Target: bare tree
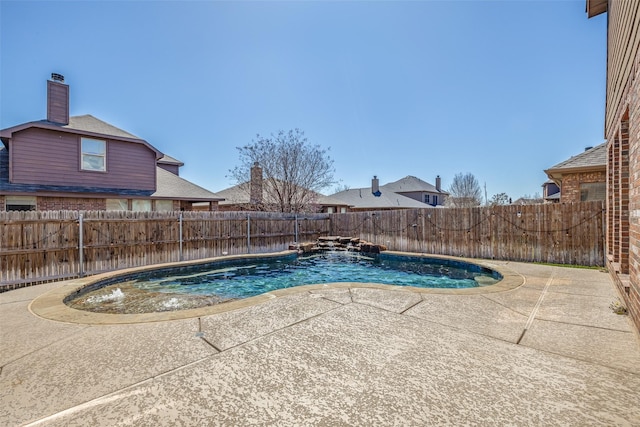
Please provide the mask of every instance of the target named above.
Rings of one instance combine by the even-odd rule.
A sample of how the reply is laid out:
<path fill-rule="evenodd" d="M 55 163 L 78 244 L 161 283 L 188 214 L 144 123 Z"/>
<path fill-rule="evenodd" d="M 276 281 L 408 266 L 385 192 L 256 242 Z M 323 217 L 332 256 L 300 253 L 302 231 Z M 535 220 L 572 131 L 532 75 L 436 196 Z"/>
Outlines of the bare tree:
<path fill-rule="evenodd" d="M 262 187 L 263 196 L 260 209 L 273 210 L 283 212 L 300 212 L 312 210 L 320 192 L 334 183 L 333 176 L 333 161 L 328 154 L 328 149 L 322 148 L 318 145 L 311 145 L 302 131 L 297 129 L 286 132 L 280 130 L 276 136 L 272 134 L 268 138 L 257 135 L 255 140 L 250 144 L 238 148 L 240 155 L 240 164 L 230 171 L 230 176 L 249 191 L 251 186 L 245 184 L 250 182 L 250 169 L 257 164 L 262 168 L 264 183 Z"/>
<path fill-rule="evenodd" d="M 447 198 L 446 205 L 449 207 L 467 207 L 480 206 L 482 203 L 482 192 L 478 181 L 473 174 L 469 173 L 465 174 L 459 173 L 454 176 L 452 183 L 448 191 L 450 195 Z"/>

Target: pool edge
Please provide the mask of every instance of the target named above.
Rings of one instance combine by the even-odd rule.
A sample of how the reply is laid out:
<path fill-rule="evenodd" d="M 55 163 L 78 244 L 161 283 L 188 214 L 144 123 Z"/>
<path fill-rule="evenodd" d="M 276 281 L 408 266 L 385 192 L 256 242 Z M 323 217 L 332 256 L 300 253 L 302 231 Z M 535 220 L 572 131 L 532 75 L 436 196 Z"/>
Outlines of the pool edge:
<path fill-rule="evenodd" d="M 70 280 L 62 286 L 47 292 L 35 298 L 29 305 L 29 312 L 44 319 L 66 323 L 94 325 L 103 324 L 124 324 L 147 323 L 188 319 L 212 315 L 256 305 L 275 298 L 322 289 L 349 288 L 371 288 L 427 294 L 451 294 L 470 295 L 502 292 L 514 289 L 524 284 L 524 277 L 502 265 L 486 260 L 440 255 L 393 251 L 384 251 L 389 254 L 414 257 L 448 259 L 466 262 L 495 270 L 503 276 L 502 280 L 492 285 L 465 289 L 435 288 L 421 288 L 406 286 L 398 286 L 376 283 L 345 282 L 322 284 L 312 284 L 276 290 L 252 297 L 227 302 L 211 306 L 182 310 L 150 313 L 126 314 L 96 313 L 72 308 L 63 303 L 66 297 L 96 282 L 133 273 L 175 266 L 196 265 L 225 260 L 248 259 L 259 257 L 277 257 L 286 256 L 296 251 L 283 251 L 272 253 L 231 255 L 183 262 L 178 262 L 123 269 L 88 277 Z"/>

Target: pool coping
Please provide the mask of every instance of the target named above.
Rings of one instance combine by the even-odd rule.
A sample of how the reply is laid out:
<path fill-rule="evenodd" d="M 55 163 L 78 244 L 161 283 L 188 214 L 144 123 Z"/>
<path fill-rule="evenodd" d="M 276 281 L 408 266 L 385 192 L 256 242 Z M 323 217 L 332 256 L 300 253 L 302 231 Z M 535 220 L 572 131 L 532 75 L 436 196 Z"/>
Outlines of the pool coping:
<path fill-rule="evenodd" d="M 312 284 L 270 291 L 260 295 L 199 308 L 151 313 L 127 314 L 97 313 L 72 308 L 63 303 L 66 297 L 99 281 L 152 270 L 181 266 L 191 266 L 221 261 L 276 257 L 286 256 L 297 252 L 292 250 L 272 253 L 230 255 L 190 261 L 166 263 L 123 269 L 67 281 L 63 286 L 52 290 L 34 299 L 29 305 L 29 311 L 38 317 L 59 322 L 90 325 L 147 323 L 188 319 L 212 315 L 257 305 L 273 299 L 301 293 L 331 289 L 369 288 L 427 294 L 448 294 L 471 295 L 501 292 L 512 290 L 524 284 L 525 277 L 501 265 L 494 264 L 490 261 L 450 256 L 394 251 L 383 251 L 387 254 L 420 258 L 429 258 L 444 259 L 467 262 L 495 270 L 503 276 L 502 280 L 492 285 L 465 289 L 423 288 L 372 283 L 346 282 L 319 284 Z"/>

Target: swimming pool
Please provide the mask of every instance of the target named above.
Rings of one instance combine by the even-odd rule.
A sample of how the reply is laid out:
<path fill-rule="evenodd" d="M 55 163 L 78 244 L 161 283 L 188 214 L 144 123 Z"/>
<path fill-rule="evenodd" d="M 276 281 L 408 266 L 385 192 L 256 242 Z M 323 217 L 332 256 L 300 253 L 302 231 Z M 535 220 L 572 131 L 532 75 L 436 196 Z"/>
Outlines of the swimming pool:
<path fill-rule="evenodd" d="M 306 256 L 289 255 L 278 257 L 257 257 L 253 259 L 233 260 L 224 260 L 196 266 L 163 268 L 156 270 L 99 282 L 66 299 L 65 303 L 74 308 L 96 312 L 113 313 L 145 313 L 196 308 L 254 296 L 275 290 L 311 284 L 336 283 L 343 282 L 372 283 L 423 288 L 436 288 L 457 289 L 487 286 L 497 283 L 502 277 L 499 273 L 482 266 L 454 259 L 407 256 L 385 253 L 369 256 L 348 252 L 325 252 Z"/>

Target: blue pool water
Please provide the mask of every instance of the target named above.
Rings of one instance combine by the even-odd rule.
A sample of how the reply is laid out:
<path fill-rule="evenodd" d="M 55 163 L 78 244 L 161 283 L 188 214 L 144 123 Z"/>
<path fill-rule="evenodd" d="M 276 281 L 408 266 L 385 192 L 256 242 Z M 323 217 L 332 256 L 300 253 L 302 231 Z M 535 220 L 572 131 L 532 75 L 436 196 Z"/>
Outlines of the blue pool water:
<path fill-rule="evenodd" d="M 502 279 L 499 273 L 481 266 L 456 260 L 389 254 L 381 254 L 371 257 L 349 252 L 327 252 L 308 256 L 258 257 L 253 260 L 225 260 L 198 266 L 175 267 L 147 272 L 98 283 L 76 295 L 68 297 L 66 303 L 75 308 L 93 311 L 117 313 L 136 313 L 193 308 L 258 295 L 274 290 L 304 285 L 343 282 L 372 283 L 429 288 L 468 288 L 491 285 Z"/>
<path fill-rule="evenodd" d="M 493 271 L 475 265 L 447 260 L 409 257 L 390 257 L 380 256 L 373 258 L 346 252 L 332 252 L 315 255 L 272 260 L 265 259 L 240 265 L 230 265 L 158 277 L 151 277 L 137 280 L 133 283 L 135 287 L 149 291 L 206 295 L 214 294 L 225 299 L 245 298 L 278 289 L 293 287 L 302 285 L 341 282 L 379 283 L 400 286 L 409 286 L 429 288 L 466 288 L 495 283 L 499 279 Z M 478 277 L 485 279 L 479 281 Z"/>

